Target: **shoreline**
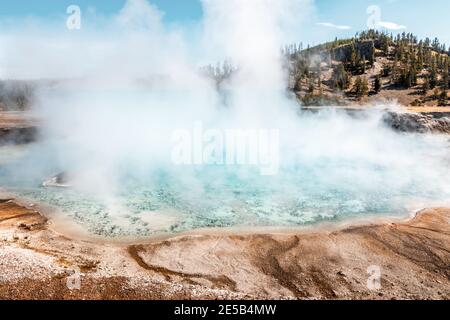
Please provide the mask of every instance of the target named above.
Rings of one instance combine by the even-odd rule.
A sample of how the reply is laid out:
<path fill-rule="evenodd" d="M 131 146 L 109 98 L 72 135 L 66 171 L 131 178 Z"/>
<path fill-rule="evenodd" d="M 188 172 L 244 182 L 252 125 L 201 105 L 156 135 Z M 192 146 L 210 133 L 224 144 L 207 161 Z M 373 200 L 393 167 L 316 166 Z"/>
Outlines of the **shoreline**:
<path fill-rule="evenodd" d="M 84 227 L 68 217 L 58 208 L 47 204 L 37 202 L 33 200 L 18 196 L 1 188 L 0 189 L 0 199 L 10 198 L 19 205 L 30 210 L 35 210 L 45 217 L 48 221 L 48 228 L 55 233 L 72 239 L 76 241 L 82 241 L 100 244 L 125 245 L 136 244 L 150 244 L 185 237 L 206 236 L 210 235 L 219 236 L 248 236 L 260 234 L 282 234 L 286 235 L 299 234 L 307 234 L 321 232 L 332 232 L 341 230 L 347 228 L 365 226 L 374 226 L 395 223 L 406 223 L 412 220 L 423 210 L 421 206 L 411 210 L 408 214 L 397 215 L 388 213 L 380 214 L 372 214 L 361 217 L 352 216 L 336 220 L 326 220 L 298 226 L 244 226 L 222 227 L 199 228 L 178 233 L 157 234 L 146 236 L 129 236 L 109 237 L 105 235 L 96 235 L 91 233 Z M 441 205 L 432 205 L 431 207 L 444 207 Z"/>

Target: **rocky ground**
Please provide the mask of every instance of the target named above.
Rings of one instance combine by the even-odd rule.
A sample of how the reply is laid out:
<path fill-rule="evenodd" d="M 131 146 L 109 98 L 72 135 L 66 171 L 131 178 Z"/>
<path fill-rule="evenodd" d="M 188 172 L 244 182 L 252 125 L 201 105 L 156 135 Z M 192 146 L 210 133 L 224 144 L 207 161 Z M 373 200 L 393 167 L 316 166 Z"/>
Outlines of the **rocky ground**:
<path fill-rule="evenodd" d="M 397 131 L 403 132 L 418 133 L 431 133 L 450 134 L 450 117 L 437 117 L 432 114 L 410 113 L 406 113 L 386 112 L 383 116 L 383 120 L 386 124 L 392 128 Z"/>
<path fill-rule="evenodd" d="M 34 208 L 20 205 L 13 199 L 2 199 L 0 203 L 0 299 L 229 299 L 269 299 L 273 298 L 294 299 L 450 299 L 450 209 L 441 208 L 422 210 L 412 221 L 347 227 L 336 230 L 317 230 L 276 233 L 242 234 L 193 234 L 142 243 L 113 243 L 71 239 L 52 230 L 52 223 Z M 366 282 L 372 283 L 367 268 L 378 268 L 381 272 L 381 288 L 377 290 L 369 289 Z"/>
<path fill-rule="evenodd" d="M 450 108 L 424 107 L 411 107 L 407 108 L 403 107 L 399 107 L 395 111 L 380 107 L 372 107 L 374 108 L 357 106 L 335 106 L 334 109 L 344 111 L 352 115 L 357 115 L 364 112 L 377 110 L 383 112 L 381 119 L 383 123 L 397 132 L 410 133 L 417 133 L 450 134 Z M 316 112 L 320 110 L 327 110 L 331 107 L 305 107 L 301 110 Z"/>

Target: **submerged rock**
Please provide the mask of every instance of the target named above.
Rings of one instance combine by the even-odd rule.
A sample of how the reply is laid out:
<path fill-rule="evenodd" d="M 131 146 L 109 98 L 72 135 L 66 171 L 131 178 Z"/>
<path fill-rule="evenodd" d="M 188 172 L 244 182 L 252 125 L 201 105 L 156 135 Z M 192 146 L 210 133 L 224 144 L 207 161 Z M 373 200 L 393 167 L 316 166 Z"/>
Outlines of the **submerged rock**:
<path fill-rule="evenodd" d="M 43 182 L 42 186 L 45 187 L 57 187 L 66 188 L 71 187 L 70 183 L 69 182 L 68 176 L 66 172 L 62 172 L 52 177 Z"/>
<path fill-rule="evenodd" d="M 404 113 L 388 112 L 384 114 L 382 119 L 384 123 L 393 129 L 399 131 L 403 132 L 418 133 L 443 133 L 450 134 L 450 117 L 435 118 L 431 115 L 422 114 L 416 113 Z"/>

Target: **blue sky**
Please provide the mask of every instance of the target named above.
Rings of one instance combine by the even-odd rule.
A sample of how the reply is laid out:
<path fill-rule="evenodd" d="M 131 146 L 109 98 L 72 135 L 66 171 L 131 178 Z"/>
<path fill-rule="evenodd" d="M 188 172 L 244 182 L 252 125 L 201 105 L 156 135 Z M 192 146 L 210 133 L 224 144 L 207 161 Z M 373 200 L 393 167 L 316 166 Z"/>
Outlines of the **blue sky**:
<path fill-rule="evenodd" d="M 366 12 L 367 7 L 371 5 L 378 5 L 381 11 L 381 20 L 407 27 L 398 31 L 412 32 L 421 36 L 438 37 L 450 45 L 450 1 L 446 0 L 341 0 L 314 0 L 315 13 L 305 24 L 300 41 L 308 42 L 313 44 L 332 39 L 336 36 L 341 37 L 352 35 L 356 32 L 365 29 L 368 16 Z M 12 1 L 0 1 L 0 19 L 17 19 L 35 17 L 48 21 L 55 21 L 64 19 L 65 9 L 72 4 L 77 4 L 84 10 L 95 8 L 96 12 L 106 16 L 116 13 L 123 7 L 125 0 L 41 0 L 37 1 L 23 0 L 16 0 Z M 149 0 L 165 13 L 164 22 L 168 24 L 187 25 L 202 19 L 202 9 L 200 0 Z M 394 33 L 399 32 L 393 29 Z"/>
<path fill-rule="evenodd" d="M 126 0 L 41 0 L 37 1 L 23 0 L 19 0 L 7 1 L 3 0 L 0 4 L 0 17 L 13 17 L 36 16 L 48 18 L 55 18 L 64 13 L 66 9 L 69 5 L 78 5 L 82 9 L 95 8 L 97 12 L 101 13 L 106 15 L 116 13 L 124 6 Z M 161 11 L 165 12 L 165 18 L 167 22 L 183 22 L 201 19 L 202 13 L 202 8 L 199 0 L 149 0 L 149 2 L 157 6 Z"/>

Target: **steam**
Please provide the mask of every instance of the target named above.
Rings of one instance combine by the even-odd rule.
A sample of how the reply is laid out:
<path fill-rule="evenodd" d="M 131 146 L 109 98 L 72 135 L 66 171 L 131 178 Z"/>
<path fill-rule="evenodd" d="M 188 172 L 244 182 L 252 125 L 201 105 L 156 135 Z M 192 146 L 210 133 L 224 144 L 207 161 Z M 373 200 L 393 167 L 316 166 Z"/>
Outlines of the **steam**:
<path fill-rule="evenodd" d="M 229 185 L 227 167 L 211 173 L 208 168 L 175 166 L 171 161 L 172 133 L 178 129 L 190 129 L 197 121 L 210 128 L 280 129 L 281 174 L 267 179 L 237 170 L 236 175 L 239 182 L 250 190 L 267 190 L 267 203 L 276 205 L 282 197 L 292 200 L 301 198 L 317 200 L 339 190 L 351 197 L 343 202 L 359 201 L 361 206 L 376 203 L 377 197 L 411 195 L 435 195 L 441 200 L 450 194 L 450 186 L 444 178 L 448 171 L 448 150 L 443 137 L 398 135 L 380 125 L 380 114 L 376 112 L 362 119 L 356 119 L 344 114 L 328 112 L 298 116 L 298 103 L 286 93 L 287 76 L 279 50 L 301 25 L 302 19 L 313 10 L 311 0 L 218 0 L 203 0 L 204 17 L 199 27 L 203 31 L 198 39 L 186 41 L 183 32 L 175 27 L 169 28 L 162 23 L 164 13 L 145 0 L 128 0 L 123 9 L 114 17 L 97 28 L 87 27 L 79 33 L 49 30 L 43 27 L 33 32 L 16 32 L 2 37 L 0 77 L 16 79 L 57 79 L 37 92 L 34 113 L 43 120 L 45 140 L 39 145 L 39 153 L 48 155 L 30 159 L 27 169 L 19 168 L 13 175 L 42 176 L 43 172 L 67 170 L 77 190 L 98 196 L 109 209 L 110 217 L 121 220 L 128 210 L 120 197 L 125 177 L 131 177 L 149 188 L 156 186 L 158 173 L 165 172 L 175 193 L 195 207 L 211 208 L 213 202 L 224 207 L 230 205 L 237 193 Z M 225 59 L 231 60 L 238 69 L 218 93 L 215 82 L 197 72 L 202 62 Z M 210 189 L 218 191 L 216 198 L 210 196 Z M 191 53 L 201 51 L 201 56 L 196 57 Z"/>

